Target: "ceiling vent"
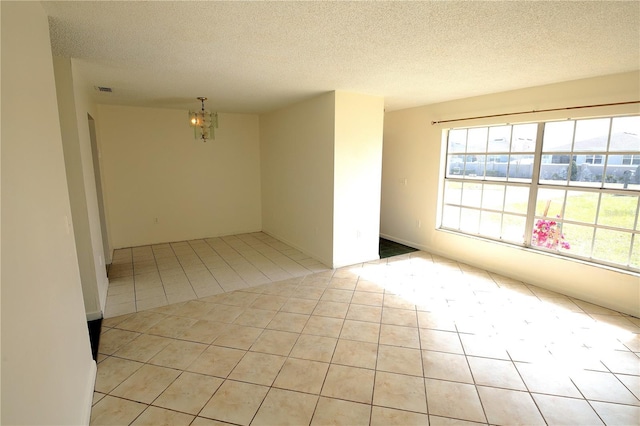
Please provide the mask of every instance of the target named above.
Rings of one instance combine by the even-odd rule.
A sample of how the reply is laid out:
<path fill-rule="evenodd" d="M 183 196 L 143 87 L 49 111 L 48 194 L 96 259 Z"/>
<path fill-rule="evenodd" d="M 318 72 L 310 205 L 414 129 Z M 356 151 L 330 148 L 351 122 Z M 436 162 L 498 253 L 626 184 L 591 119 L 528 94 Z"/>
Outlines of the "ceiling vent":
<path fill-rule="evenodd" d="M 99 86 L 95 86 L 95 89 L 100 92 L 104 92 L 111 93 L 113 92 L 112 88 L 108 87 Z"/>

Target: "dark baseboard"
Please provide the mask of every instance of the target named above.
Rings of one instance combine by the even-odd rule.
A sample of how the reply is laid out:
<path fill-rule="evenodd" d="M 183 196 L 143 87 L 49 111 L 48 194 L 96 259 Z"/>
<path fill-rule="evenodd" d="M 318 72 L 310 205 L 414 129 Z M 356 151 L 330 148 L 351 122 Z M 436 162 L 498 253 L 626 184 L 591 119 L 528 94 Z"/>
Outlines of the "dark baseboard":
<path fill-rule="evenodd" d="M 88 325 L 92 354 L 94 361 L 97 361 L 97 357 L 99 345 L 100 334 L 101 330 L 102 318 L 99 319 L 88 321 Z"/>

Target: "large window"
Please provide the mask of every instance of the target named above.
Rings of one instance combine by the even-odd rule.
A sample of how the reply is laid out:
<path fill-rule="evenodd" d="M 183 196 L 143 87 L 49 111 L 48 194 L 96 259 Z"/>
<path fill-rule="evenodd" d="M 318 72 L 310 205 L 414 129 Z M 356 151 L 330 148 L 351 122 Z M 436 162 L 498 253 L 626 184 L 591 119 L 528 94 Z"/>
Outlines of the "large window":
<path fill-rule="evenodd" d="M 591 119 L 452 129 L 448 131 L 441 228 L 547 251 L 635 271 L 640 271 L 640 115 Z"/>

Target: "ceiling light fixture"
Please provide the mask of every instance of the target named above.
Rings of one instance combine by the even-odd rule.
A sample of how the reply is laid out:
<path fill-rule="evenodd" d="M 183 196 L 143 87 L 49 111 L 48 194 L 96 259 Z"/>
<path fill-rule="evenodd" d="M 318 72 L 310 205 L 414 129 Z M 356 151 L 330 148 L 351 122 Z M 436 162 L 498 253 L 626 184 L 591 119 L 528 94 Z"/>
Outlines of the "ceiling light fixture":
<path fill-rule="evenodd" d="M 204 143 L 209 139 L 215 139 L 215 128 L 218 128 L 218 116 L 217 112 L 212 113 L 212 112 L 205 110 L 204 101 L 208 99 L 205 97 L 198 97 L 197 99 L 201 101 L 201 111 L 189 111 L 190 124 L 194 129 L 194 138 L 198 140 L 197 130 L 200 129 L 200 138 Z"/>

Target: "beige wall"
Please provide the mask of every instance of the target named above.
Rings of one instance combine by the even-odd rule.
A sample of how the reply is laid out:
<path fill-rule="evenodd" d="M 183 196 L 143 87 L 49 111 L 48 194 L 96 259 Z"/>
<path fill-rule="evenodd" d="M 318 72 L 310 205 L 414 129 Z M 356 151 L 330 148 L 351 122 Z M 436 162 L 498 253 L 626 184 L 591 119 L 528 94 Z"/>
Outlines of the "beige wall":
<path fill-rule="evenodd" d="M 221 114 L 215 140 L 204 143 L 194 139 L 193 131 L 188 122 L 187 111 L 179 110 L 99 105 L 96 120 L 98 140 L 101 149 L 103 188 L 107 205 L 107 220 L 113 247 L 117 248 L 257 231 L 261 230 L 260 178 L 258 117 L 254 115 Z"/>
<path fill-rule="evenodd" d="M 380 97 L 337 91 L 335 97 L 334 193 L 333 230 L 333 267 L 339 267 L 372 260 L 379 258 L 380 203 L 382 154 L 382 142 L 384 111 L 384 99 Z"/>
<path fill-rule="evenodd" d="M 2 362 L 1 423 L 50 425 L 88 424 L 95 377 L 95 364 L 91 357 L 71 216 L 71 211 L 66 179 L 47 18 L 39 2 L 1 2 L 1 93 L 2 119 L 1 186 L 2 194 L 1 217 L 1 264 L 2 300 L 1 310 Z"/>
<path fill-rule="evenodd" d="M 534 284 L 640 317 L 640 279 L 637 275 L 617 272 L 551 256 L 436 230 L 437 203 L 442 169 L 442 132 L 446 125 L 432 125 L 431 121 L 481 115 L 637 100 L 640 96 L 640 74 L 635 72 L 519 90 L 387 113 L 385 117 L 382 191 L 381 234 L 397 241 Z M 489 119 L 458 122 L 455 126 L 494 124 L 507 121 L 515 122 L 640 112 L 637 105 L 595 108 L 558 112 L 530 114 L 500 119 Z"/>
<path fill-rule="evenodd" d="M 97 205 L 96 189 L 87 119 L 87 102 L 82 102 L 83 98 L 75 94 L 71 59 L 55 57 L 54 64 L 58 104 L 65 161 L 65 166 L 72 212 L 74 232 L 83 291 L 84 303 L 88 321 L 101 318 L 106 302 L 106 292 L 108 284 L 106 273 L 101 229 Z M 80 102 L 75 101 L 79 98 Z"/>
<path fill-rule="evenodd" d="M 333 255 L 333 168 L 335 93 L 331 92 L 277 111 L 262 115 L 260 119 L 262 210 L 263 231 L 268 233 L 328 265 L 332 265 Z"/>

